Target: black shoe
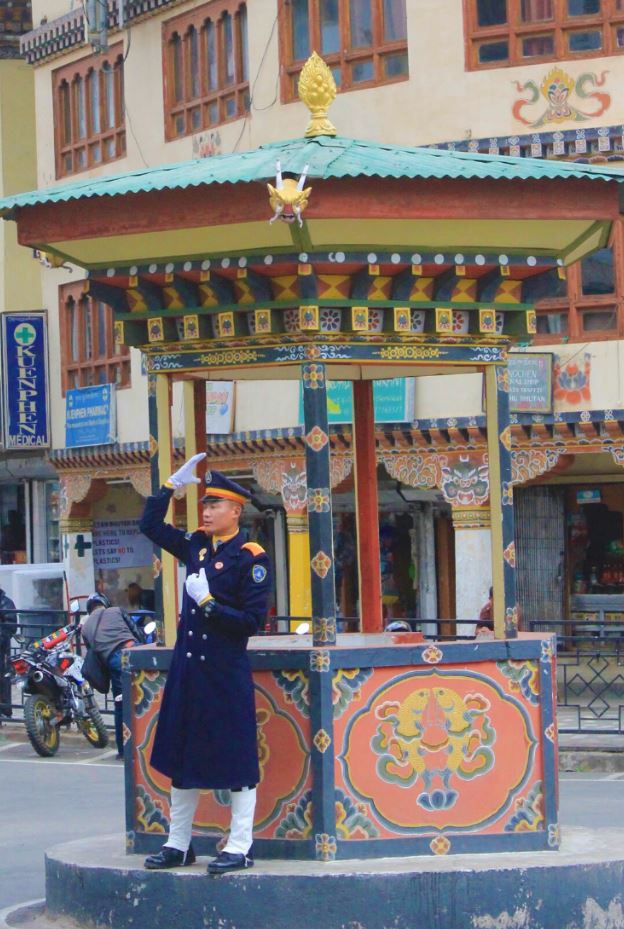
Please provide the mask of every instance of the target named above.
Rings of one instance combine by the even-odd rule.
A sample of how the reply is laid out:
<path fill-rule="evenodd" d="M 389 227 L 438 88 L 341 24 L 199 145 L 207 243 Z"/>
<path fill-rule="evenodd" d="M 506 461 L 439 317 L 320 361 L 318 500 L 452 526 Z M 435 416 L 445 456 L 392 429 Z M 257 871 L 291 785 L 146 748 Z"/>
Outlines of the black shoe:
<path fill-rule="evenodd" d="M 165 845 L 159 852 L 146 858 L 144 864 L 145 868 L 154 870 L 175 868 L 194 864 L 196 859 L 195 853 L 191 845 L 186 853 L 179 850 Z"/>
<path fill-rule="evenodd" d="M 246 855 L 239 853 L 230 853 L 226 851 L 221 851 L 217 857 L 208 864 L 208 873 L 213 874 L 222 874 L 230 871 L 246 869 L 253 867 L 254 863 L 253 857 L 249 853 Z"/>
<path fill-rule="evenodd" d="M 124 758 L 124 753 L 122 752 L 117 752 L 116 757 L 115 755 L 116 760 L 123 760 Z"/>

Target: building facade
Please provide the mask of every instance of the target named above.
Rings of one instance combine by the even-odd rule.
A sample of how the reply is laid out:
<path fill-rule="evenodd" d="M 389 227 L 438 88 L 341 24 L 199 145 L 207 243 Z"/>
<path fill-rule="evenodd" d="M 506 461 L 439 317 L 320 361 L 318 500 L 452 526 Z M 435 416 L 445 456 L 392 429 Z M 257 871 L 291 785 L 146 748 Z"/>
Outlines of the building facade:
<path fill-rule="evenodd" d="M 405 0 L 247 0 L 130 0 L 78 7 L 67 0 L 33 0 L 33 28 L 22 40 L 22 53 L 33 71 L 38 177 L 22 187 L 47 186 L 240 151 L 299 135 L 307 117 L 295 93 L 298 74 L 313 48 L 329 63 L 339 89 L 331 114 L 341 136 L 401 144 L 596 163 L 622 160 L 623 0 L 474 0 L 410 3 Z M 571 616 L 624 618 L 624 537 L 622 338 L 624 331 L 623 232 L 620 224 L 608 245 L 580 263 L 563 265 L 531 283 L 491 241 L 495 260 L 440 251 L 411 257 L 419 272 L 418 293 L 430 300 L 457 302 L 452 327 L 460 335 L 468 321 L 461 306 L 480 299 L 536 304 L 538 334 L 521 350 L 536 381 L 534 406 L 523 393 L 511 429 L 520 596 L 525 622 Z M 62 556 L 75 595 L 101 585 L 123 604 L 129 582 L 149 589 L 156 565 L 136 531 L 137 518 L 150 487 L 147 408 L 148 380 L 139 351 L 116 344 L 110 312 L 78 267 L 67 264 L 59 252 L 41 272 L 40 305 L 47 309 L 51 365 L 52 452 L 49 456 L 60 481 Z M 490 581 L 489 483 L 481 375 L 426 376 L 378 387 L 378 475 L 381 511 L 382 591 L 385 614 L 434 620 L 475 619 L 487 598 Z M 250 483 L 258 502 L 250 526 L 276 560 L 275 613 L 309 614 L 307 517 L 300 384 L 286 381 L 213 383 L 206 388 L 209 461 Z M 349 401 L 338 384 L 330 406 L 338 602 L 343 619 L 358 615 Z M 111 427 L 104 443 L 77 434 L 67 444 L 68 391 L 114 384 L 105 399 Z M 130 269 L 129 298 L 138 311 L 150 306 L 150 286 Z M 172 393 L 174 443 L 183 455 L 183 389 Z M 337 242 L 336 271 L 323 282 L 325 296 L 339 298 L 349 278 L 341 272 Z M 339 314 L 326 310 L 320 327 L 340 326 Z M 389 298 L 389 275 L 378 274 L 379 296 Z M 171 307 L 181 295 L 171 286 Z"/>

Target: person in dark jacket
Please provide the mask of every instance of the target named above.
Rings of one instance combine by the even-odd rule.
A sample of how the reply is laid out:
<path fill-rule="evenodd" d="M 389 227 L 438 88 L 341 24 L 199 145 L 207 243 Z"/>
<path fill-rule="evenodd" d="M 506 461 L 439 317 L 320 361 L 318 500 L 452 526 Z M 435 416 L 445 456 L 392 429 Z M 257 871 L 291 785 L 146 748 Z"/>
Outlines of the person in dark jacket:
<path fill-rule="evenodd" d="M 10 670 L 10 641 L 17 631 L 17 617 L 15 604 L 1 588 L 0 591 L 0 714 L 12 717 L 11 678 L 5 676 Z"/>
<path fill-rule="evenodd" d="M 132 629 L 131 623 L 120 608 L 112 606 L 107 596 L 103 593 L 95 592 L 87 599 L 86 608 L 88 617 L 83 623 L 81 629 L 82 638 L 89 647 L 94 649 L 106 663 L 110 676 L 114 702 L 115 735 L 118 759 L 122 759 L 124 751 L 123 738 L 123 689 L 121 663 L 121 652 L 126 648 L 133 647 L 139 641 Z"/>
<path fill-rule="evenodd" d="M 177 638 L 160 709 L 151 760 L 152 766 L 172 780 L 169 839 L 160 852 L 147 858 L 145 864 L 150 870 L 192 864 L 196 859 L 191 844 L 192 822 L 201 789 L 229 789 L 231 793 L 231 827 L 225 847 L 207 867 L 213 875 L 252 866 L 253 820 L 259 776 L 253 680 L 246 649 L 249 636 L 255 635 L 265 621 L 270 584 L 269 559 L 260 545 L 247 541 L 239 526 L 242 509 L 251 496 L 247 490 L 217 471 L 207 472 L 202 529 L 189 534 L 163 522 L 174 489 L 196 482 L 194 467 L 206 456 L 200 453 L 186 462 L 146 504 L 140 526 L 141 532 L 186 565 L 187 574 Z"/>

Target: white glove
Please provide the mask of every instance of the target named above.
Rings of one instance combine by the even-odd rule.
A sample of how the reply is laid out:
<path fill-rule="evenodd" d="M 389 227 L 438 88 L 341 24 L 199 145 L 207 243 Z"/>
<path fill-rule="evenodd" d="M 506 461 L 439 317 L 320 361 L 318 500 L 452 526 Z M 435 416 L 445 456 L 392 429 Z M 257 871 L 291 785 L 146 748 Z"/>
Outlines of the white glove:
<path fill-rule="evenodd" d="M 206 457 L 206 453 L 199 453 L 191 458 L 182 465 L 182 467 L 169 477 L 167 484 L 172 486 L 173 488 L 178 489 L 192 483 L 200 484 L 201 482 L 199 478 L 195 476 L 194 471 L 196 465 Z"/>
<path fill-rule="evenodd" d="M 187 593 L 197 604 L 201 606 L 205 605 L 212 599 L 206 574 L 204 567 L 199 573 L 190 574 L 186 579 L 185 586 Z"/>

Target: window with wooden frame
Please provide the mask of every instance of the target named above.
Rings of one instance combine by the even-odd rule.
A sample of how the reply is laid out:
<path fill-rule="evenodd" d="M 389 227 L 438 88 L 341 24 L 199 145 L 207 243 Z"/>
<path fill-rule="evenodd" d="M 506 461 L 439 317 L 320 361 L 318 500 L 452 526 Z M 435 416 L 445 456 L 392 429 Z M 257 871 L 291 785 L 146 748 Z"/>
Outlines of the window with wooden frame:
<path fill-rule="evenodd" d="M 72 388 L 111 383 L 120 388 L 129 387 L 131 383 L 130 359 L 128 346 L 116 347 L 113 332 L 113 312 L 109 306 L 84 294 L 84 282 L 77 282 L 59 287 L 61 351 L 62 391 Z"/>
<path fill-rule="evenodd" d="M 467 69 L 495 68 L 537 62 L 604 56 L 624 52 L 624 0 L 463 0 Z"/>
<path fill-rule="evenodd" d="M 116 45 L 105 54 L 91 55 L 53 72 L 53 85 L 56 167 L 57 178 L 70 175 L 119 159 L 126 154 L 122 45 Z"/>
<path fill-rule="evenodd" d="M 163 27 L 164 87 L 166 139 L 172 140 L 243 117 L 249 110 L 248 46 L 246 4 L 231 0 L 208 3 L 166 22 Z"/>
<path fill-rule="evenodd" d="M 624 337 L 624 224 L 620 221 L 615 226 L 611 245 L 596 252 L 566 269 L 565 279 L 561 281 L 560 295 L 543 299 L 536 303 L 537 319 L 537 334 L 533 340 L 538 344 L 561 342 L 596 341 Z"/>
<path fill-rule="evenodd" d="M 282 86 L 282 97 L 284 101 L 296 99 L 299 73 L 313 50 L 317 50 L 331 68 L 338 90 L 345 91 L 408 79 L 406 0 L 290 0 L 282 8 L 280 39 L 283 81 Z"/>

